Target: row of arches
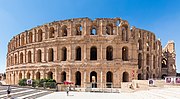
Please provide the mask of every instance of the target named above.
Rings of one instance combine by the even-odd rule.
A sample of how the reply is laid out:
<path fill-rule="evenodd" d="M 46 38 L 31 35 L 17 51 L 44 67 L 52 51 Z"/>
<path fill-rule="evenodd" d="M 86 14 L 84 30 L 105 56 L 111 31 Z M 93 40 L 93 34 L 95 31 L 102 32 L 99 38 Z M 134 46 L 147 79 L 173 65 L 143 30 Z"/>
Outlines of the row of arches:
<path fill-rule="evenodd" d="M 80 71 L 76 71 L 75 74 L 75 85 L 77 85 L 81 86 L 82 79 L 81 75 L 82 75 Z M 92 83 L 97 83 L 98 81 L 98 79 L 97 72 L 94 71 L 90 72 L 90 76 L 89 74 L 90 78 L 89 81 Z M 112 83 L 113 83 L 113 72 L 109 71 L 106 73 L 106 82 L 107 84 Z M 127 72 L 123 72 L 122 78 L 122 82 L 128 82 L 129 80 L 129 73 Z M 60 75 L 61 77 L 60 76 L 61 80 L 59 81 L 63 82 L 67 80 L 66 78 L 67 74 L 65 71 L 62 71 Z M 35 75 L 35 79 L 38 80 L 43 79 L 41 78 L 41 74 L 40 72 L 36 72 Z M 55 79 L 53 77 L 53 72 L 49 71 L 47 74 L 47 78 L 51 79 Z M 29 71 L 28 73 L 27 71 L 26 76 L 25 78 L 30 79 L 31 79 L 31 75 L 32 75 Z M 20 81 L 21 78 L 22 80 L 23 78 L 22 73 L 20 72 L 18 76 Z M 11 75 L 10 76 L 11 78 Z"/>
<path fill-rule="evenodd" d="M 65 37 L 69 35 L 68 31 L 69 32 L 70 31 L 68 27 L 66 26 L 68 25 L 64 25 L 59 29 L 61 30 L 57 30 L 52 26 L 47 29 L 44 29 L 47 31 L 43 31 L 43 29 L 42 29 L 35 30 L 35 32 L 30 31 L 25 34 L 17 35 L 20 37 L 16 37 L 13 41 L 12 39 L 11 46 L 17 47 L 21 46 L 25 46 L 23 45 L 31 43 L 36 42 L 42 42 L 44 38 L 44 34 L 43 33 L 47 32 L 46 36 L 45 34 L 45 39 L 50 38 L 56 38 L 55 33 L 58 32 L 58 36 L 56 37 Z M 114 35 L 116 34 L 114 28 L 113 24 L 107 24 L 105 28 L 105 30 L 103 34 L 106 35 Z M 128 25 L 123 25 L 121 26 L 122 30 L 121 28 L 122 34 L 122 41 L 128 41 Z M 82 35 L 83 33 L 83 26 L 81 24 L 77 24 L 75 27 L 74 34 L 77 35 Z M 96 25 L 92 25 L 90 28 L 90 35 L 98 35 L 98 31 L 100 31 Z M 12 49 L 11 47 L 10 49 Z M 49 37 L 46 37 L 47 36 Z"/>
<path fill-rule="evenodd" d="M 10 64 L 12 65 L 14 64 L 14 60 L 15 60 L 15 64 L 21 63 L 20 64 L 24 63 L 24 56 L 26 56 L 22 51 L 19 55 L 19 59 L 18 59 L 18 55 L 16 54 L 14 55 L 14 59 L 12 55 L 11 55 L 10 59 L 11 57 L 10 61 L 11 59 Z M 106 60 L 108 61 L 112 61 L 113 59 L 113 47 L 111 46 L 107 46 L 106 49 Z M 96 46 L 92 46 L 90 49 L 90 60 L 97 60 L 97 57 L 98 53 L 97 48 Z M 82 57 L 82 51 L 80 46 L 77 46 L 75 49 L 75 60 L 77 61 L 81 61 Z M 48 55 L 48 60 L 46 61 L 51 62 L 55 61 L 54 60 L 54 56 L 55 56 L 54 50 L 53 48 L 49 48 L 48 50 L 47 57 Z M 124 46 L 126 47 L 122 47 L 122 60 L 124 61 L 128 61 L 128 47 Z M 59 60 L 63 61 L 66 61 L 67 59 L 67 49 L 68 48 L 64 47 L 61 49 L 60 56 L 61 54 L 61 59 Z M 42 53 L 41 49 L 38 49 L 36 52 L 36 62 L 42 62 Z M 28 63 L 32 63 L 32 58 L 33 60 L 32 54 L 31 50 L 30 52 L 29 50 L 27 53 L 27 61 Z M 19 60 L 19 63 L 18 61 Z"/>

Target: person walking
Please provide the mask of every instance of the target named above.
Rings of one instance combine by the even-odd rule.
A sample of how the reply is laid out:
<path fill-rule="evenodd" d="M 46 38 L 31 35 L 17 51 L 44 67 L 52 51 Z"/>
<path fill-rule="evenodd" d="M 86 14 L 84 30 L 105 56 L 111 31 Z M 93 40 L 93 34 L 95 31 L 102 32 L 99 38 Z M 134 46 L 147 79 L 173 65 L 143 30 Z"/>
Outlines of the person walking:
<path fill-rule="evenodd" d="M 66 88 L 67 96 L 69 96 L 69 89 L 70 91 L 69 87 L 69 86 Z"/>
<path fill-rule="evenodd" d="M 10 84 L 7 88 L 7 97 L 12 97 L 10 95 L 11 91 L 11 87 Z"/>

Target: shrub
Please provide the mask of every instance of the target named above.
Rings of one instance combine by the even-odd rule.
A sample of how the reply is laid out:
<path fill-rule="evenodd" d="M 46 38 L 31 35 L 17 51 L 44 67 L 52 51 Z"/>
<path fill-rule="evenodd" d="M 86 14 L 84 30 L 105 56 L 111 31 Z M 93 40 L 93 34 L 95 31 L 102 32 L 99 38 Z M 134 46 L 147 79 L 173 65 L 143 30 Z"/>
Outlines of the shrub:
<path fill-rule="evenodd" d="M 18 84 L 21 86 L 26 86 L 27 85 L 26 81 L 27 83 L 27 79 L 25 78 L 18 81 L 20 82 Z"/>

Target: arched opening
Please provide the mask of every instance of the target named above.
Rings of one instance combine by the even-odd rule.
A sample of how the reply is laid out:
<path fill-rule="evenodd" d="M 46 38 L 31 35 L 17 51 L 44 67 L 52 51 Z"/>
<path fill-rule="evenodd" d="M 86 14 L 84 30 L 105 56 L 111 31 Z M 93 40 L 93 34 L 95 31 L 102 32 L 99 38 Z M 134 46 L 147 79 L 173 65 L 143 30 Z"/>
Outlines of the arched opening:
<path fill-rule="evenodd" d="M 142 54 L 140 52 L 138 55 L 138 69 L 140 69 L 142 65 Z"/>
<path fill-rule="evenodd" d="M 146 80 L 150 79 L 149 78 L 149 74 L 147 72 L 146 76 Z"/>
<path fill-rule="evenodd" d="M 129 82 L 129 76 L 128 72 L 123 72 L 123 82 Z"/>
<path fill-rule="evenodd" d="M 31 76 L 29 72 L 27 74 L 27 79 L 30 79 L 30 75 Z"/>
<path fill-rule="evenodd" d="M 19 63 L 18 62 L 17 58 L 17 54 L 15 54 L 15 64 Z"/>
<path fill-rule="evenodd" d="M 142 74 L 138 74 L 138 80 L 142 80 L 141 75 Z"/>
<path fill-rule="evenodd" d="M 149 65 L 149 54 L 147 54 L 146 57 L 146 65 Z"/>
<path fill-rule="evenodd" d="M 67 26 L 65 24 L 62 28 L 62 36 L 67 36 Z"/>
<path fill-rule="evenodd" d="M 37 62 L 41 62 L 41 58 L 42 54 L 41 56 L 42 53 L 40 49 L 37 51 Z"/>
<path fill-rule="evenodd" d="M 38 31 L 38 42 L 41 42 L 42 40 L 42 30 L 40 28 Z"/>
<path fill-rule="evenodd" d="M 23 79 L 22 78 L 22 73 L 19 73 L 19 80 Z"/>
<path fill-rule="evenodd" d="M 33 39 L 33 35 L 32 32 L 29 32 L 29 43 L 32 43 Z"/>
<path fill-rule="evenodd" d="M 48 51 L 48 61 L 50 62 L 54 61 L 54 53 L 53 48 L 50 48 Z"/>
<path fill-rule="evenodd" d="M 155 74 L 153 74 L 153 79 L 155 79 Z"/>
<path fill-rule="evenodd" d="M 78 70 L 75 74 L 76 82 L 75 80 L 75 85 L 81 86 L 81 74 Z"/>
<path fill-rule="evenodd" d="M 67 48 L 65 47 L 62 48 L 62 54 L 61 52 L 62 58 L 61 56 L 62 59 L 60 60 L 65 61 L 67 60 Z"/>
<path fill-rule="evenodd" d="M 28 51 L 28 63 L 31 63 L 32 62 L 31 55 L 31 51 Z"/>
<path fill-rule="evenodd" d="M 142 41 L 140 40 L 138 40 L 138 44 L 139 50 L 142 50 Z"/>
<path fill-rule="evenodd" d="M 92 26 L 90 31 L 90 35 L 97 35 L 97 30 L 95 26 Z"/>
<path fill-rule="evenodd" d="M 54 38 L 55 34 L 54 32 L 55 32 L 54 28 L 52 27 L 50 27 L 49 32 L 49 38 Z"/>
<path fill-rule="evenodd" d="M 110 71 L 109 70 L 106 74 L 106 84 L 107 88 L 112 88 L 113 77 L 113 73 Z"/>
<path fill-rule="evenodd" d="M 164 74 L 160 77 L 163 79 L 166 79 L 164 78 L 168 75 Z"/>
<path fill-rule="evenodd" d="M 76 35 L 82 35 L 82 27 L 79 23 L 77 26 L 76 24 Z"/>
<path fill-rule="evenodd" d="M 48 80 L 49 79 L 53 79 L 53 74 L 50 70 L 47 75 Z"/>
<path fill-rule="evenodd" d="M 23 46 L 25 44 L 24 39 L 24 35 L 21 35 L 21 46 Z"/>
<path fill-rule="evenodd" d="M 120 26 L 120 20 L 117 20 L 116 22 L 116 26 Z"/>
<path fill-rule="evenodd" d="M 113 26 L 114 25 L 110 24 L 106 26 L 106 35 L 113 35 Z"/>
<path fill-rule="evenodd" d="M 37 72 L 36 75 L 36 80 L 40 80 L 40 72 Z"/>
<path fill-rule="evenodd" d="M 76 60 L 79 60 L 80 62 L 81 58 L 81 47 L 78 46 L 76 49 Z"/>
<path fill-rule="evenodd" d="M 61 82 L 62 82 L 66 81 L 66 72 L 64 70 L 61 74 Z"/>
<path fill-rule="evenodd" d="M 155 69 L 156 62 L 155 58 L 155 54 L 153 57 L 153 69 Z"/>
<path fill-rule="evenodd" d="M 91 46 L 90 53 L 90 60 L 97 60 L 97 49 L 94 45 L 92 48 Z"/>
<path fill-rule="evenodd" d="M 21 51 L 20 56 L 20 62 L 22 65 L 23 61 L 23 53 Z"/>
<path fill-rule="evenodd" d="M 106 59 L 109 60 L 113 60 L 113 47 L 112 46 L 108 46 L 106 49 Z"/>
<path fill-rule="evenodd" d="M 128 26 L 122 26 L 122 41 L 128 41 Z"/>
<path fill-rule="evenodd" d="M 92 84 L 92 88 L 97 88 L 97 73 L 94 71 L 93 70 L 90 74 L 90 81 Z"/>
<path fill-rule="evenodd" d="M 168 59 L 164 58 L 162 60 L 161 66 L 162 64 L 162 68 L 167 68 L 167 60 Z"/>
<path fill-rule="evenodd" d="M 13 83 L 15 86 L 16 77 L 15 72 L 13 75 Z"/>
<path fill-rule="evenodd" d="M 148 52 L 150 50 L 149 46 L 149 42 L 146 43 L 147 49 Z"/>
<path fill-rule="evenodd" d="M 124 61 L 128 61 L 128 48 L 127 47 L 123 47 L 122 50 L 122 60 Z"/>

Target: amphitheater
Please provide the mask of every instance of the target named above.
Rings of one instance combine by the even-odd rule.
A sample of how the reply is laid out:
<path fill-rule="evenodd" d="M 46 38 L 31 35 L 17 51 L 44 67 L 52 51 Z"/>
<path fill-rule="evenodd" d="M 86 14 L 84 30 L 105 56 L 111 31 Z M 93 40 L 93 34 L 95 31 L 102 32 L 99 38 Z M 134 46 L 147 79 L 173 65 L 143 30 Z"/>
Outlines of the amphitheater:
<path fill-rule="evenodd" d="M 170 40 L 165 47 L 166 48 L 162 48 L 161 41 L 157 39 L 155 34 L 149 31 L 137 28 L 133 26 L 131 28 L 128 21 L 118 18 L 97 18 L 93 20 L 86 18 L 74 18 L 76 19 L 71 19 L 56 21 L 39 26 L 33 28 L 25 31 L 13 37 L 8 44 L 7 62 L 6 73 L 7 77 L 6 82 L 9 84 L 16 85 L 20 79 L 26 78 L 29 79 L 37 79 L 50 78 L 54 79 L 58 82 L 62 82 L 67 81 L 72 82 L 76 85 L 80 87 L 86 87 L 88 83 L 92 83 L 94 87 L 121 87 L 121 82 L 128 82 L 134 80 L 146 80 L 150 78 L 159 79 L 165 76 L 176 76 L 176 71 L 175 58 L 176 58 L 174 42 Z"/>

